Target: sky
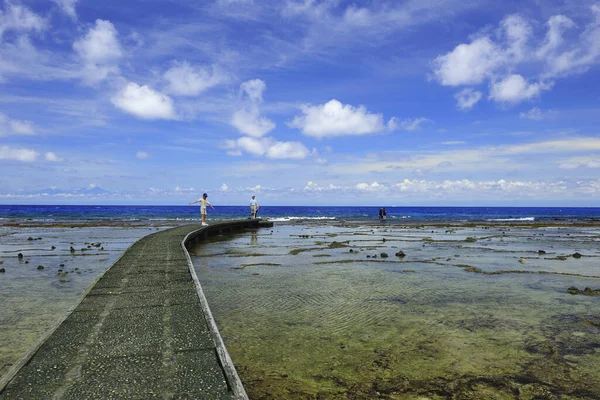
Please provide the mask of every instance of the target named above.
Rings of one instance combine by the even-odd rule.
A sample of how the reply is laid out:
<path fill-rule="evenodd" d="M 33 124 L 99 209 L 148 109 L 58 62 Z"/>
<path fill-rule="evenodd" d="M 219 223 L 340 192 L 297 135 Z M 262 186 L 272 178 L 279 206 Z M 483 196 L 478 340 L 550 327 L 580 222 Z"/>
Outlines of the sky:
<path fill-rule="evenodd" d="M 488 206 L 600 206 L 600 1 L 576 0 L 353 0 L 151 0 L 0 0 L 0 204 L 139 204 L 186 205 L 206 192 L 214 205 L 245 205 L 254 193 L 261 205 Z"/>

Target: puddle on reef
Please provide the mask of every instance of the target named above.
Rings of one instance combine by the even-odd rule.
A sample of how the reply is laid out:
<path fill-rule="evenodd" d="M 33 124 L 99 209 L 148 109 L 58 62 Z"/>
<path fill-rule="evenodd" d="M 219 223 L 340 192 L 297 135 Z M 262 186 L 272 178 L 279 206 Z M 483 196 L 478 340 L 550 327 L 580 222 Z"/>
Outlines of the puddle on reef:
<path fill-rule="evenodd" d="M 53 227 L 10 227 L 0 226 L 0 268 L 5 271 L 0 273 L 0 377 L 34 345 L 71 307 L 75 306 L 87 287 L 121 255 L 134 241 L 157 230 L 150 227 L 89 227 L 75 228 Z"/>
<path fill-rule="evenodd" d="M 194 265 L 229 352 L 251 399 L 517 399 L 600 399 L 600 296 L 571 295 L 566 291 L 570 287 L 600 289 L 600 254 L 596 234 L 587 234 L 584 228 L 569 228 L 569 236 L 554 228 L 435 228 L 427 230 L 416 228 L 342 227 L 331 225 L 281 225 L 199 245 L 193 251 Z M 506 271 L 498 274 L 471 273 L 463 263 L 487 272 Z M 581 258 L 571 257 L 576 252 L 583 254 Z M 394 255 L 402 249 L 404 257 Z M 564 260 L 549 259 L 564 255 Z M 573 272 L 587 277 L 568 275 Z"/>

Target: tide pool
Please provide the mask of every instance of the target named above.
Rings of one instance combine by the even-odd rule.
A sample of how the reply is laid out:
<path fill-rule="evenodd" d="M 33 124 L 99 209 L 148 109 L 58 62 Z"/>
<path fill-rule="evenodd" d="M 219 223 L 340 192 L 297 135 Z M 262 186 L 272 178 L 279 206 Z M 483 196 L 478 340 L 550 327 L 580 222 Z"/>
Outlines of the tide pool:
<path fill-rule="evenodd" d="M 597 398 L 600 388 L 600 313 L 600 297 L 568 294 L 568 287 L 600 289 L 600 233 L 597 228 L 561 227 L 395 227 L 314 223 L 310 225 L 282 225 L 203 243 L 192 250 L 194 264 L 213 314 L 247 391 L 251 399 L 354 398 L 434 399 L 453 398 L 559 398 L 574 399 Z"/>

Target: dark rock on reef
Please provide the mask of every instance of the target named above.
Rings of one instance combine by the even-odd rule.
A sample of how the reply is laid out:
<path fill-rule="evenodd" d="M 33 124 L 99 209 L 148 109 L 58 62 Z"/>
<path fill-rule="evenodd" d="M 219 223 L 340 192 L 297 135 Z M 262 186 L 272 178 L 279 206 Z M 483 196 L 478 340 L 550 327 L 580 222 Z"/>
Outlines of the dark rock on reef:
<path fill-rule="evenodd" d="M 579 253 L 577 252 L 573 254 L 572 257 L 578 259 L 582 257 L 583 256 Z"/>
<path fill-rule="evenodd" d="M 547 253 L 543 250 L 538 250 L 538 254 L 545 254 Z"/>
<path fill-rule="evenodd" d="M 0 268 L 0 273 L 5 273 L 5 268 Z"/>
<path fill-rule="evenodd" d="M 37 269 L 39 270 L 43 270 L 44 268 L 44 266 L 42 265 L 38 265 Z"/>
<path fill-rule="evenodd" d="M 70 250 L 70 252 L 73 253 L 76 251 L 71 245 Z"/>
<path fill-rule="evenodd" d="M 384 252 L 383 251 L 380 255 L 381 258 L 387 258 L 388 256 L 388 254 Z"/>
<path fill-rule="evenodd" d="M 23 254 L 22 253 L 18 253 L 18 259 L 22 259 L 23 258 Z"/>
<path fill-rule="evenodd" d="M 26 240 L 30 241 L 35 240 L 31 237 L 27 237 L 29 238 Z"/>
<path fill-rule="evenodd" d="M 588 296 L 600 296 L 600 289 L 592 289 L 588 287 L 584 288 L 586 289 L 581 290 L 574 286 L 572 286 L 567 289 L 567 292 L 573 295 L 577 295 L 580 294 Z"/>
<path fill-rule="evenodd" d="M 407 255 L 402 251 L 400 251 L 395 254 L 398 257 L 404 257 Z"/>
<path fill-rule="evenodd" d="M 51 246 L 51 250 L 55 250 L 57 248 L 55 246 Z"/>

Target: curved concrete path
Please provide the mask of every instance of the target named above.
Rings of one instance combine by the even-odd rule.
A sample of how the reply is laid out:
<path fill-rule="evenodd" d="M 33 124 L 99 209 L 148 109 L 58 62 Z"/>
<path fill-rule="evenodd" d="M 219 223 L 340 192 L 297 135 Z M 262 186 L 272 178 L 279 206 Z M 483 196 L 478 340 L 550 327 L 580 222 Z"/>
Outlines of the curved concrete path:
<path fill-rule="evenodd" d="M 235 220 L 208 226 L 188 225 L 151 234 L 134 243 L 104 274 L 88 291 L 80 303 L 47 337 L 41 344 L 20 361 L 0 382 L 0 399 L 151 399 L 248 399 L 217 329 L 185 247 L 211 235 L 261 226 L 260 220 Z"/>

